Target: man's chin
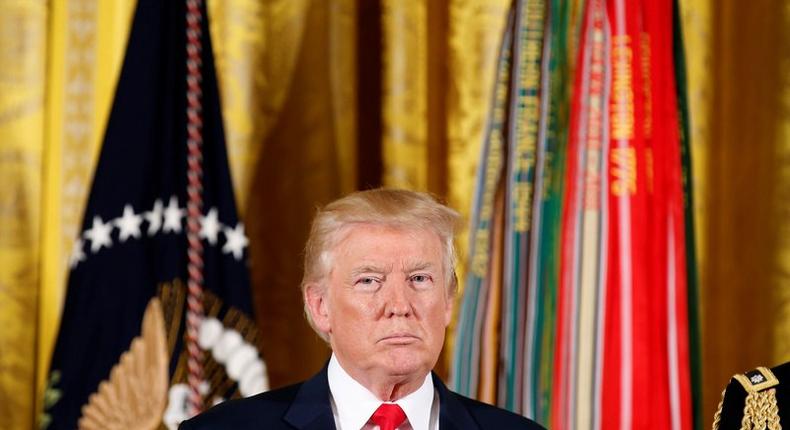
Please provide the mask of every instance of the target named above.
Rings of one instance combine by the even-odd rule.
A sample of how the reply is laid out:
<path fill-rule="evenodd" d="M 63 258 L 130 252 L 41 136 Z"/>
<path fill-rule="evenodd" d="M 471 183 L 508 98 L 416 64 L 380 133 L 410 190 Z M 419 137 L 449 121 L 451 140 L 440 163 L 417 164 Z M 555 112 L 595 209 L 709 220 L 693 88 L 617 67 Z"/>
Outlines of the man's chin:
<path fill-rule="evenodd" d="M 403 377 L 407 378 L 420 377 L 424 377 L 432 368 L 424 357 L 412 350 L 412 352 L 406 348 L 401 347 L 402 351 L 390 351 L 384 367 L 391 376 L 396 377 Z"/>
<path fill-rule="evenodd" d="M 416 379 L 417 378 L 423 378 L 427 372 L 423 366 L 390 366 L 387 370 L 389 377 L 398 380 L 403 380 L 398 382 L 403 382 Z"/>

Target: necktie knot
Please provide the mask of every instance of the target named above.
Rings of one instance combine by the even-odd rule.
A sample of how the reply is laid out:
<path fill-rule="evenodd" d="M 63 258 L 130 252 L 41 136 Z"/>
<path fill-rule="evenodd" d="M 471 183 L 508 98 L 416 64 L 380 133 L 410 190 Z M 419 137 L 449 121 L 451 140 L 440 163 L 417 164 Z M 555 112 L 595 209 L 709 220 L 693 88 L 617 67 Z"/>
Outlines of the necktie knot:
<path fill-rule="evenodd" d="M 406 415 L 400 406 L 396 404 L 385 403 L 380 405 L 378 409 L 372 415 L 371 420 L 380 427 L 381 430 L 394 430 L 404 422 L 406 418 Z"/>

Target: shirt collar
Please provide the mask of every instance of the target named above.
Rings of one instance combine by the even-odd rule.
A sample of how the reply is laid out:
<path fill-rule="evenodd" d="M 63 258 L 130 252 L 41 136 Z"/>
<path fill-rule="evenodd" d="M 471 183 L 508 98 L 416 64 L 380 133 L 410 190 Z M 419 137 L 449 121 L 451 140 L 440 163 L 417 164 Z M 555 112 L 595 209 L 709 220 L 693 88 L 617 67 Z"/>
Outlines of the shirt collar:
<path fill-rule="evenodd" d="M 337 412 L 337 417 L 340 429 L 361 429 L 382 402 L 366 388 L 355 380 L 341 367 L 333 353 L 327 369 L 329 387 Z M 402 408 L 409 422 L 414 430 L 428 430 L 432 404 L 434 400 L 434 387 L 430 372 L 420 387 L 414 392 L 394 402 Z"/>

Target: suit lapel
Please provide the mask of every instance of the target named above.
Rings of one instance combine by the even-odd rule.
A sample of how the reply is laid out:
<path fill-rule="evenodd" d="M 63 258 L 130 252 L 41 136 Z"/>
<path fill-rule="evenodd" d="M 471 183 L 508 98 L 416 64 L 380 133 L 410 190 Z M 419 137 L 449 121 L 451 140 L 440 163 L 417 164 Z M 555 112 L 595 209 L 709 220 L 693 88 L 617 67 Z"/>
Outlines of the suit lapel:
<path fill-rule="evenodd" d="M 478 425 L 472 417 L 464 404 L 459 400 L 455 394 L 448 389 L 435 373 L 432 373 L 434 386 L 439 395 L 440 405 L 440 409 L 439 430 L 466 430 L 479 429 Z"/>
<path fill-rule="evenodd" d="M 336 429 L 333 413 L 330 404 L 330 397 L 326 365 L 322 370 L 312 378 L 303 383 L 286 413 L 283 420 L 295 428 L 302 430 Z M 466 407 L 444 384 L 436 375 L 432 372 L 433 384 L 439 395 L 440 407 L 440 430 L 468 430 L 479 429 L 478 425 L 474 420 Z"/>
<path fill-rule="evenodd" d="M 329 429 L 336 430 L 333 414 L 330 403 L 330 397 L 327 374 L 327 368 L 325 365 L 322 370 L 312 378 L 304 382 L 300 388 L 285 415 L 284 420 L 292 426 L 298 429 L 307 430 Z"/>

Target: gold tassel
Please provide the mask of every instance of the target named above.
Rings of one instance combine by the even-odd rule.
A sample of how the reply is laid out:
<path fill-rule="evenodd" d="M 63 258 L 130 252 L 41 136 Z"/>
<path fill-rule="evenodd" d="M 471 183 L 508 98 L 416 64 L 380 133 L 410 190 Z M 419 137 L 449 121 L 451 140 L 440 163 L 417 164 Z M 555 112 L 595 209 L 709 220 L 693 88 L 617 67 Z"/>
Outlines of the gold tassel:
<path fill-rule="evenodd" d="M 743 374 L 735 375 L 735 379 L 739 381 L 746 391 L 747 395 L 744 405 L 743 416 L 741 423 L 741 430 L 781 430 L 781 426 L 779 421 L 778 408 L 775 386 L 779 383 L 777 379 L 770 370 L 764 367 L 759 367 L 754 371 Z"/>

